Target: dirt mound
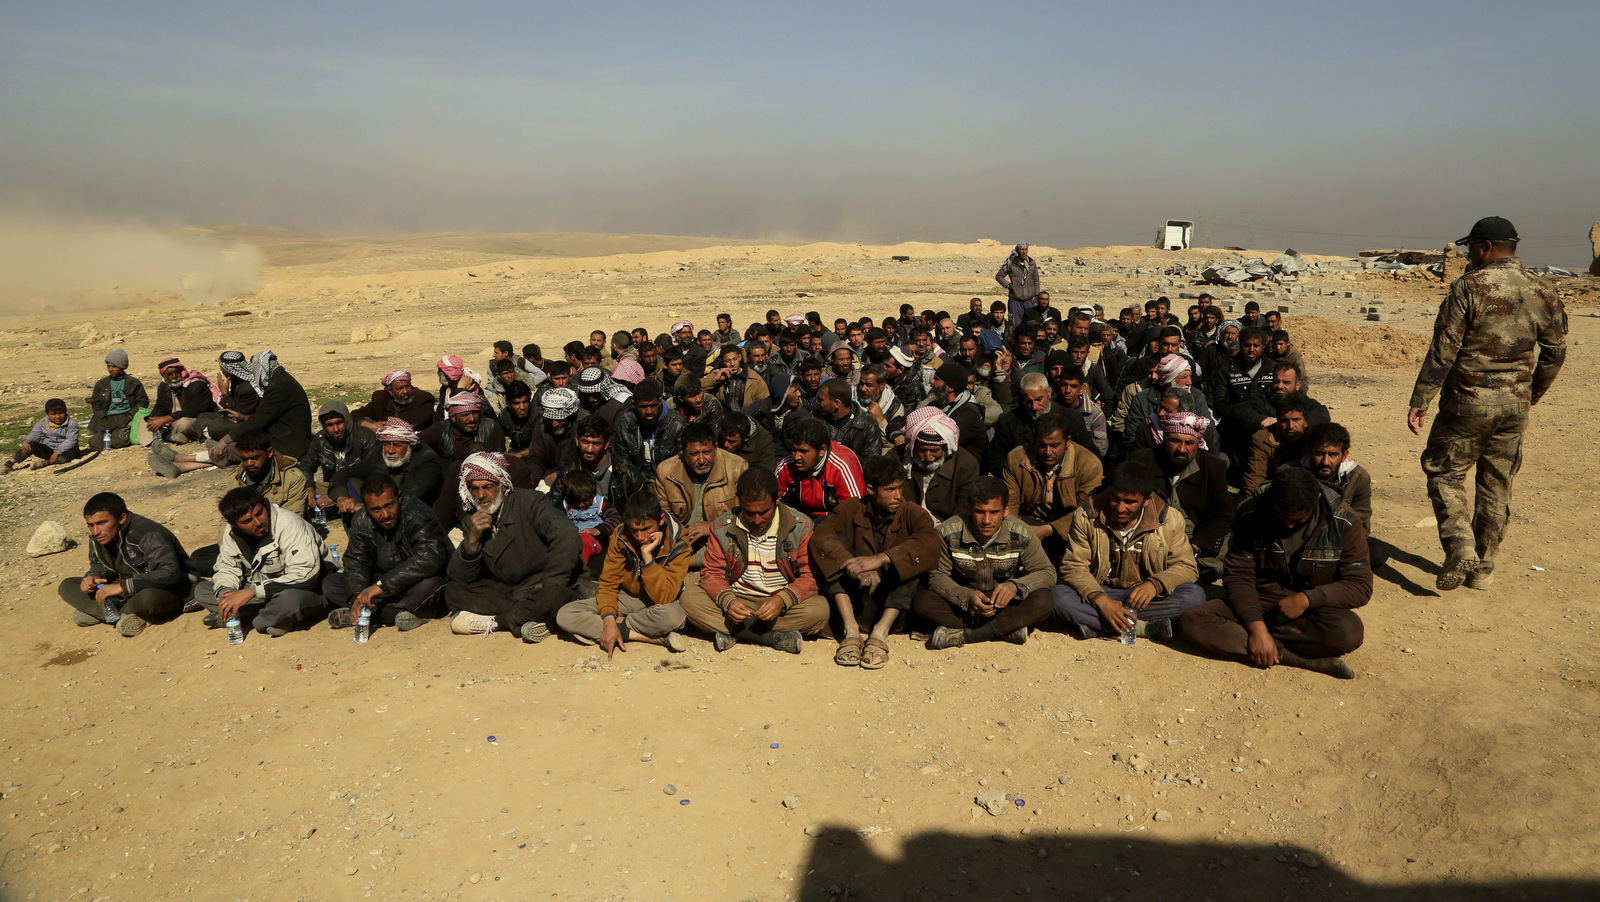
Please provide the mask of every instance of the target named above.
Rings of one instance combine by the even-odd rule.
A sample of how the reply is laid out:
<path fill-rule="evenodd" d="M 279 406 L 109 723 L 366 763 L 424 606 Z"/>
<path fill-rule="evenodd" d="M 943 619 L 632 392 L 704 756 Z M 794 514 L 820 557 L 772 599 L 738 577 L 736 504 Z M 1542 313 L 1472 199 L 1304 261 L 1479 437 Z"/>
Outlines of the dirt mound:
<path fill-rule="evenodd" d="M 1397 365 L 1420 363 L 1426 353 L 1429 339 L 1424 335 L 1379 324 L 1364 327 L 1339 324 L 1316 316 L 1294 316 L 1284 323 L 1295 346 L 1302 351 L 1308 364 L 1315 367 L 1340 369 L 1391 368 Z"/>

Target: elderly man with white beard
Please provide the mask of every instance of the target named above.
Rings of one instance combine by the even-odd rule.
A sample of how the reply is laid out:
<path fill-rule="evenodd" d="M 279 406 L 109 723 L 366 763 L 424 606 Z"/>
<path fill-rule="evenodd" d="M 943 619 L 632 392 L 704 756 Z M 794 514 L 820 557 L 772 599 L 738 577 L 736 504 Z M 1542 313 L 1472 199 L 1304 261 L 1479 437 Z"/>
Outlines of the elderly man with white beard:
<path fill-rule="evenodd" d="M 544 493 L 514 488 L 504 455 L 479 451 L 467 457 L 461 465 L 459 490 L 464 514 L 464 537 L 448 563 L 444 599 L 452 614 L 451 629 L 458 634 L 486 634 L 500 628 L 513 632 L 529 643 L 539 643 L 550 636 L 549 625 L 562 605 L 576 597 L 576 582 L 582 568 L 581 541 L 576 526 Z"/>
<path fill-rule="evenodd" d="M 902 492 L 906 500 L 922 506 L 940 522 L 963 513 L 967 506 L 967 487 L 981 474 L 978 459 L 959 446 L 959 428 L 955 422 L 936 408 L 924 407 L 912 412 L 906 419 L 904 432 L 909 443 L 906 453 L 907 478 Z"/>
<path fill-rule="evenodd" d="M 429 446 L 421 444 L 418 433 L 408 421 L 392 416 L 377 429 L 377 438 L 382 452 L 381 467 L 365 466 L 352 471 L 352 478 L 361 479 L 380 473 L 388 475 L 399 487 L 401 494 L 418 499 L 431 506 L 438 498 L 444 476 L 444 462 Z"/>

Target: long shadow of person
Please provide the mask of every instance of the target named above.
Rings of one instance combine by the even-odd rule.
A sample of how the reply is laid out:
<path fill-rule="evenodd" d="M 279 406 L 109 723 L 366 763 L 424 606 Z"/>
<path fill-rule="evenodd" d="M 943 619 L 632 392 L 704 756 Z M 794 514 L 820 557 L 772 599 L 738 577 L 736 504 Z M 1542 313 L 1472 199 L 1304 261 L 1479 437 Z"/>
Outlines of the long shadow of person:
<path fill-rule="evenodd" d="M 1296 900 L 1351 899 L 1366 902 L 1503 902 L 1507 900 L 1592 900 L 1600 897 L 1600 880 L 1527 880 L 1474 884 L 1456 882 L 1383 886 L 1365 883 L 1322 861 L 1316 852 L 1287 845 L 1229 844 L 1062 834 L 995 834 L 993 838 L 933 832 L 904 837 L 899 857 L 880 856 L 857 831 L 839 825 L 818 830 L 795 899 L 810 902 L 956 899 L 1129 900 L 1181 899 Z"/>

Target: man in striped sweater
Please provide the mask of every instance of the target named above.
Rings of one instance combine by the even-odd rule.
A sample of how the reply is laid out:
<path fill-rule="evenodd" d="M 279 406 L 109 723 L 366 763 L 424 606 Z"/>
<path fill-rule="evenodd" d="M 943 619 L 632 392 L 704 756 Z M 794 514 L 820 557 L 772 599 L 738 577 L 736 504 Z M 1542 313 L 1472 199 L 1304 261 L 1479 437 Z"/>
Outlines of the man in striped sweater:
<path fill-rule="evenodd" d="M 716 651 L 723 652 L 740 642 L 762 645 L 798 655 L 805 635 L 818 635 L 828 627 L 828 603 L 820 594 L 808 551 L 812 525 L 805 515 L 781 502 L 777 479 L 767 470 L 751 469 L 740 476 L 736 488 L 738 507 L 717 518 L 703 552 L 699 584 L 685 584 L 680 602 L 689 621 L 713 636 Z"/>

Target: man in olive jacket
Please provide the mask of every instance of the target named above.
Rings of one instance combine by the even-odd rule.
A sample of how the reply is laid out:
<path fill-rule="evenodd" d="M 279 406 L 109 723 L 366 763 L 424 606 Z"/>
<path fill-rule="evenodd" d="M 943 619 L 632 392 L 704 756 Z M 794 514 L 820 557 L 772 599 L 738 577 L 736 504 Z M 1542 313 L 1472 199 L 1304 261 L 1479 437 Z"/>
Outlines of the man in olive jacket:
<path fill-rule="evenodd" d="M 1059 567 L 1060 584 L 1053 589 L 1056 614 L 1073 626 L 1082 638 L 1119 633 L 1134 625 L 1136 635 L 1165 640 L 1174 637 L 1174 620 L 1186 610 L 1205 601 L 1204 591 L 1196 584 L 1197 568 L 1182 514 L 1155 492 L 1151 471 L 1131 461 L 1118 468 L 1108 484 L 1073 514 L 1067 541 L 1068 549 Z"/>
<path fill-rule="evenodd" d="M 1341 657 L 1362 645 L 1364 626 L 1353 609 L 1365 605 L 1372 595 L 1373 580 L 1365 532 L 1357 516 L 1333 488 L 1320 484 L 1311 472 L 1297 468 L 1285 468 L 1254 497 L 1241 504 L 1224 575 L 1224 599 L 1193 607 L 1182 616 L 1179 627 L 1185 638 L 1206 652 L 1249 661 L 1262 668 L 1283 664 L 1351 680 L 1355 672 Z"/>
<path fill-rule="evenodd" d="M 835 664 L 879 670 L 890 658 L 886 639 L 900 613 L 909 611 L 920 578 L 937 564 L 942 545 L 934 520 L 922 507 L 904 500 L 901 491 L 906 482 L 905 471 L 892 459 L 873 455 L 864 463 L 865 497 L 844 500 L 814 528 L 810 542 L 811 559 L 839 613 L 845 634 L 835 655 Z M 860 606 L 860 619 L 872 623 L 870 636 L 863 643 L 856 607 Z"/>
<path fill-rule="evenodd" d="M 373 625 L 380 623 L 406 631 L 426 623 L 444 584 L 443 574 L 452 551 L 432 509 L 417 498 L 402 494 L 395 480 L 383 472 L 367 478 L 359 489 L 363 506 L 351 519 L 342 571 L 325 576 L 321 591 L 335 609 L 329 615 L 329 625 L 336 629 L 351 626 L 363 608 L 371 608 Z"/>
<path fill-rule="evenodd" d="M 576 581 L 583 565 L 578 529 L 546 495 L 528 489 L 514 489 L 504 454 L 477 451 L 462 462 L 459 485 L 462 504 L 464 538 L 448 563 L 444 600 L 453 613 L 452 630 L 459 634 L 483 634 L 502 627 L 520 635 L 525 642 L 536 643 L 550 637 L 549 625 L 561 606 L 575 597 Z"/>

